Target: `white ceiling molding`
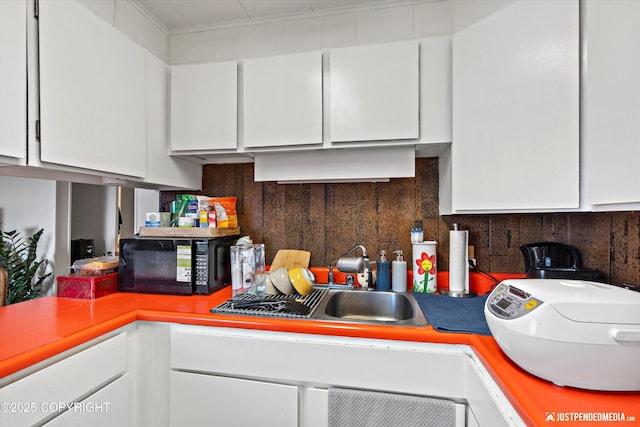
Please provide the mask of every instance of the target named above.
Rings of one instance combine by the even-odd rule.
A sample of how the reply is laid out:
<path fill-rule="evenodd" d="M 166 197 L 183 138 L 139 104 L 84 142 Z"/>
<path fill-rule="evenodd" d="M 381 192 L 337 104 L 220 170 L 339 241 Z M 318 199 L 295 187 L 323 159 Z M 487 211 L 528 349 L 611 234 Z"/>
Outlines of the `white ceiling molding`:
<path fill-rule="evenodd" d="M 325 16 L 406 5 L 434 2 L 443 0 L 196 0 L 128 0 L 133 4 L 153 21 L 169 35 L 179 34 L 280 21 Z"/>

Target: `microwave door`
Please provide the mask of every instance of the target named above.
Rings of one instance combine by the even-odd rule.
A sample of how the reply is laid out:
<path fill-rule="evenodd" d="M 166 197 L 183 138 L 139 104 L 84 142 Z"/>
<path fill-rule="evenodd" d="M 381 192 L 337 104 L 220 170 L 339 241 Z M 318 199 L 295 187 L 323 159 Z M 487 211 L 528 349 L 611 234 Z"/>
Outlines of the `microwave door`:
<path fill-rule="evenodd" d="M 131 241 L 125 242 L 121 245 L 120 290 L 148 293 L 160 293 L 189 295 L 193 293 L 192 278 L 192 271 L 191 240 L 152 240 L 132 239 Z"/>

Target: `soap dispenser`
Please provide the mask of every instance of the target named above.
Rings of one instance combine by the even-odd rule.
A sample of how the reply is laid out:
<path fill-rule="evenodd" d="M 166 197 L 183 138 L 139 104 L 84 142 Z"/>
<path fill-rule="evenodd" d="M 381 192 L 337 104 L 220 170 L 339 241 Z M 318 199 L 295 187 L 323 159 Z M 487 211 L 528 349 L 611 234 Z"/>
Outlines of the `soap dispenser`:
<path fill-rule="evenodd" d="M 376 287 L 378 290 L 387 291 L 391 289 L 390 276 L 390 262 L 386 259 L 386 250 L 381 250 L 380 255 L 380 260 L 376 262 Z"/>
<path fill-rule="evenodd" d="M 407 292 L 407 264 L 405 260 L 404 262 L 403 251 L 401 250 L 393 251 L 395 252 L 397 259 L 392 262 L 392 290 L 395 292 Z"/>

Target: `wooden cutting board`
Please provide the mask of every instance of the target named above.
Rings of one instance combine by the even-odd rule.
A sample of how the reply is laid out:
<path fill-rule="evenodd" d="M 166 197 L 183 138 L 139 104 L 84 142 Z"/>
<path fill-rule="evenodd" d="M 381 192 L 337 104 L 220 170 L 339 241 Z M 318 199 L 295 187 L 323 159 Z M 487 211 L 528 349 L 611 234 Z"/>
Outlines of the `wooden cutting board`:
<path fill-rule="evenodd" d="M 281 267 L 292 268 L 298 267 L 307 268 L 309 267 L 311 253 L 308 251 L 300 250 L 282 249 L 277 252 L 271 264 L 271 271 Z"/>

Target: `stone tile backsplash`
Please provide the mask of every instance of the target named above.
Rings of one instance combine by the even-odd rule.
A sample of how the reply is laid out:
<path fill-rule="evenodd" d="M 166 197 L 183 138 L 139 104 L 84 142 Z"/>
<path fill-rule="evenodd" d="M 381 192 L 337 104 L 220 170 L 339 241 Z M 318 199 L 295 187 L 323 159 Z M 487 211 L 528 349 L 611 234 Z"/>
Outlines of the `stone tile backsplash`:
<path fill-rule="evenodd" d="M 606 282 L 640 284 L 640 212 L 560 213 L 468 215 L 440 216 L 438 212 L 438 158 L 418 158 L 416 162 L 416 178 L 393 179 L 387 183 L 323 184 L 282 184 L 253 181 L 253 164 L 205 165 L 203 173 L 203 194 L 214 196 L 237 196 L 239 221 L 243 235 L 249 235 L 254 241 L 266 243 L 268 263 L 279 249 L 303 249 L 311 251 L 311 265 L 324 267 L 356 244 L 364 244 L 372 258 L 378 259 L 379 250 L 386 250 L 388 254 L 399 248 L 410 258 L 410 229 L 417 220 L 423 225 L 426 240 L 436 240 L 438 244 L 438 270 L 448 270 L 448 234 L 453 222 L 459 223 L 461 229 L 468 229 L 479 268 L 491 272 L 524 272 L 524 262 L 519 247 L 523 244 L 544 241 L 560 242 L 575 247 L 581 255 L 584 266 L 604 271 Z M 162 192 L 161 209 L 166 211 L 176 192 Z"/>

